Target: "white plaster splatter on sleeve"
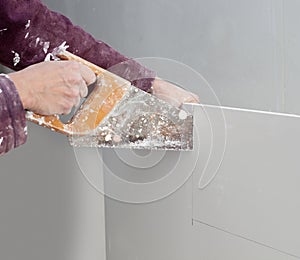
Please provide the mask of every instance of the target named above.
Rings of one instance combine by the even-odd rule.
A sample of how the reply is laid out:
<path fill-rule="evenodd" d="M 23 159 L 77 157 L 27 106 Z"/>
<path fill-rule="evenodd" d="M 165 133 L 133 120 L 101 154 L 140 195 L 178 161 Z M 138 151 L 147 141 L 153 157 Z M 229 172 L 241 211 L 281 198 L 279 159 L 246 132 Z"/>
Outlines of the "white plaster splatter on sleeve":
<path fill-rule="evenodd" d="M 50 42 L 44 42 L 43 46 L 43 50 L 45 54 L 47 53 L 50 46 Z"/>
<path fill-rule="evenodd" d="M 66 44 L 66 41 L 64 41 L 61 45 L 55 48 L 54 49 L 52 53 L 55 57 L 57 54 L 59 54 L 64 51 L 68 49 L 69 47 L 70 46 Z"/>
<path fill-rule="evenodd" d="M 27 39 L 29 35 L 29 32 L 27 32 L 24 38 Z"/>
<path fill-rule="evenodd" d="M 0 29 L 0 32 L 3 32 L 8 30 L 8 28 L 2 28 L 4 29 Z"/>
<path fill-rule="evenodd" d="M 30 26 L 31 20 L 28 20 L 26 26 L 25 24 L 25 29 L 28 29 Z"/>
<path fill-rule="evenodd" d="M 44 61 L 51 61 L 51 58 L 53 58 L 53 54 L 52 53 L 48 53 L 45 58 Z"/>
<path fill-rule="evenodd" d="M 10 77 L 6 74 L 1 73 L 0 76 L 2 76 L 8 79 L 10 79 Z"/>
<path fill-rule="evenodd" d="M 14 54 L 13 63 L 15 67 L 20 61 L 20 56 L 17 52 L 13 51 L 11 52 Z"/>
<path fill-rule="evenodd" d="M 52 54 L 54 53 L 48 53 L 45 58 L 44 61 L 59 61 L 60 59 L 56 56 Z"/>
<path fill-rule="evenodd" d="M 66 41 L 64 41 L 61 45 L 55 48 L 54 48 L 52 52 L 47 54 L 44 60 L 44 61 L 59 60 L 61 60 L 56 56 L 60 53 L 68 49 L 69 47 L 70 46 L 66 44 Z M 44 43 L 44 47 L 43 49 L 46 54 L 50 46 L 50 42 L 46 42 Z"/>
<path fill-rule="evenodd" d="M 0 140 L 0 144 L 1 146 L 4 138 L 5 137 L 1 137 Z"/>
<path fill-rule="evenodd" d="M 38 44 L 40 40 L 40 39 L 41 38 L 37 37 L 35 45 L 36 48 Z"/>
<path fill-rule="evenodd" d="M 2 89 L 0 89 L 0 95 L 2 93 Z"/>

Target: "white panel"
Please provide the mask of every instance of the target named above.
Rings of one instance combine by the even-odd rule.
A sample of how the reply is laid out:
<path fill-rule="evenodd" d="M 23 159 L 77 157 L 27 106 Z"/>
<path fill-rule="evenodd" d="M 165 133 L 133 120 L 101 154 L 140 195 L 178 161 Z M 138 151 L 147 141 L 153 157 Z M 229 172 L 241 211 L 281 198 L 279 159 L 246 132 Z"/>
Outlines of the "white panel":
<path fill-rule="evenodd" d="M 105 259 L 104 197 L 93 189 L 84 178 L 75 159 L 73 148 L 69 145 L 67 137 L 50 131 L 39 126 L 29 124 L 29 137 L 26 144 L 0 157 L 0 259 L 49 260 L 55 259 L 74 260 L 87 259 L 92 260 Z"/>
<path fill-rule="evenodd" d="M 225 136 L 221 121 L 218 118 L 219 108 L 204 106 L 204 109 L 197 105 L 195 109 L 196 127 L 200 137 L 200 148 L 204 151 L 200 155 L 197 167 L 194 174 L 194 218 L 202 222 L 293 255 L 300 256 L 299 240 L 300 236 L 300 192 L 299 185 L 300 181 L 299 166 L 300 138 L 300 117 L 268 113 L 224 108 L 223 110 L 226 120 L 227 137 L 225 154 L 221 166 L 212 182 L 205 187 L 209 179 L 216 172 L 212 170 L 220 161 L 215 150 L 219 150 L 223 147 L 214 145 L 214 141 L 219 142 Z M 207 170 L 203 170 L 207 155 L 207 149 L 213 147 Z M 203 175 L 201 185 L 203 189 L 199 189 L 199 178 Z M 210 128 L 205 116 L 212 122 Z"/>
<path fill-rule="evenodd" d="M 300 8 L 300 2 L 296 0 L 290 0 L 288 1 L 284 1 L 285 27 L 285 38 L 283 42 L 285 45 L 285 54 L 286 58 L 285 63 L 285 75 L 286 101 L 285 108 L 287 112 L 300 114 L 300 104 L 299 100 L 300 96 L 300 87 L 299 89 L 300 81 L 300 30 L 299 32 L 300 17 L 298 11 Z"/>
<path fill-rule="evenodd" d="M 270 260 L 295 260 L 300 258 L 294 257 L 278 251 L 274 249 L 267 247 L 240 237 L 235 236 L 219 230 L 213 227 L 208 226 L 201 223 L 194 222 L 193 231 L 193 237 L 192 241 L 193 245 L 193 254 L 195 260 L 205 259 L 206 260 Z"/>
<path fill-rule="evenodd" d="M 181 260 L 185 259 L 190 260 L 199 260 L 199 255 L 193 255 L 192 231 L 192 182 L 188 181 L 184 186 L 168 197 L 153 203 L 137 204 L 132 204 L 118 201 L 106 198 L 106 218 L 107 240 L 107 259 L 112 260 L 118 260 L 125 259 L 131 260 L 135 259 L 150 260 Z M 141 169 L 140 174 L 145 174 Z"/>

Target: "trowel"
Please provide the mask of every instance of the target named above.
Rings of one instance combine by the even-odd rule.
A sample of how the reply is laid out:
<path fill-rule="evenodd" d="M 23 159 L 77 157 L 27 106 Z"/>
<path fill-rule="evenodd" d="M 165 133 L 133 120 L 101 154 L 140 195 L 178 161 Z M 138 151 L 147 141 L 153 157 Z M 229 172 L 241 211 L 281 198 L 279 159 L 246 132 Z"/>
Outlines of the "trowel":
<path fill-rule="evenodd" d="M 28 120 L 32 122 L 68 136 L 72 146 L 95 147 L 130 148 L 138 149 L 189 150 L 193 150 L 193 118 L 192 113 L 182 108 L 175 107 L 160 99 L 133 86 L 129 81 L 114 74 L 83 59 L 65 50 L 56 55 L 63 60 L 73 60 L 81 63 L 89 67 L 97 75 L 97 81 L 94 85 L 93 89 L 86 99 L 74 113 L 70 120 L 64 123 L 59 115 L 47 116 L 39 115 L 29 111 L 26 116 Z"/>

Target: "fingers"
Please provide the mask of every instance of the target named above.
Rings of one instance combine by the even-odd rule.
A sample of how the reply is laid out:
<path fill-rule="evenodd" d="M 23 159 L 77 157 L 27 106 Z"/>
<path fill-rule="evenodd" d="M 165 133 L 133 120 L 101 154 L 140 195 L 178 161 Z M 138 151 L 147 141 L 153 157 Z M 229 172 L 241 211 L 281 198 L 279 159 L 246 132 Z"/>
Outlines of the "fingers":
<path fill-rule="evenodd" d="M 87 86 L 94 82 L 96 80 L 96 76 L 92 70 L 91 70 L 86 66 L 78 62 L 74 61 L 62 61 L 58 62 L 63 66 L 64 66 L 64 74 L 63 78 L 64 78 L 65 85 L 71 88 L 77 88 L 79 91 L 80 97 L 83 97 L 82 98 L 86 96 L 88 92 Z"/>
<path fill-rule="evenodd" d="M 187 92 L 187 94 L 183 101 L 183 103 L 199 103 L 200 101 L 199 97 L 195 94 L 190 92 Z"/>
<path fill-rule="evenodd" d="M 75 107 L 79 107 L 81 99 L 80 97 L 77 97 L 77 99 L 75 99 L 74 107 L 77 108 Z"/>
<path fill-rule="evenodd" d="M 87 86 L 95 82 L 96 80 L 96 76 L 94 72 L 86 66 L 81 64 L 80 65 L 80 69 L 81 75 Z"/>
<path fill-rule="evenodd" d="M 68 68 L 65 72 L 66 91 L 65 96 L 66 94 L 66 106 L 62 114 L 66 114 L 70 113 L 73 107 L 78 107 L 82 98 L 87 96 L 88 92 L 87 86 L 95 81 L 96 77 L 93 71 L 86 66 L 74 61 L 67 62 Z"/>
<path fill-rule="evenodd" d="M 96 76 L 94 72 L 86 66 L 82 64 L 79 63 L 79 72 L 81 76 L 82 79 L 78 87 L 79 87 L 80 97 L 82 98 L 86 97 L 88 93 L 88 89 L 87 87 L 91 84 L 95 82 L 96 78 Z"/>
<path fill-rule="evenodd" d="M 88 88 L 86 82 L 82 79 L 80 84 L 78 85 L 79 93 L 80 97 L 83 98 L 87 96 L 88 92 Z"/>

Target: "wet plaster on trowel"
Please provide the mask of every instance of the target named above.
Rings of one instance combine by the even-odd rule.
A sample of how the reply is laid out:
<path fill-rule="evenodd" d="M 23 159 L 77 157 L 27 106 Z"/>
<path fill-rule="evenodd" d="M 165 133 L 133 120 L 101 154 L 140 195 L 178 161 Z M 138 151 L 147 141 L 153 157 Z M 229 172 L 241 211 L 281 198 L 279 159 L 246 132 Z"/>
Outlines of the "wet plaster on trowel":
<path fill-rule="evenodd" d="M 132 86 L 130 86 L 121 99 L 94 130 L 86 135 L 77 136 L 75 135 L 70 137 L 70 141 L 73 146 L 96 147 L 118 147 L 122 148 L 129 147 L 138 149 L 142 149 L 189 150 L 193 148 L 192 137 L 193 124 L 192 115 L 185 111 L 171 106 L 163 101 L 158 105 L 156 99 L 152 96 Z M 85 113 L 89 108 L 84 106 L 79 113 Z M 104 81 L 102 86 L 109 87 Z"/>
<path fill-rule="evenodd" d="M 54 48 L 52 52 L 47 54 L 44 60 L 45 61 L 58 60 L 60 59 L 56 56 L 60 53 L 67 50 L 68 47 L 69 49 L 69 45 L 66 44 L 66 41 L 64 41 L 61 45 L 55 48 Z M 49 45 L 44 46 L 44 52 L 46 48 L 47 51 L 48 49 L 50 45 L 50 44 L 51 43 L 47 42 Z"/>

